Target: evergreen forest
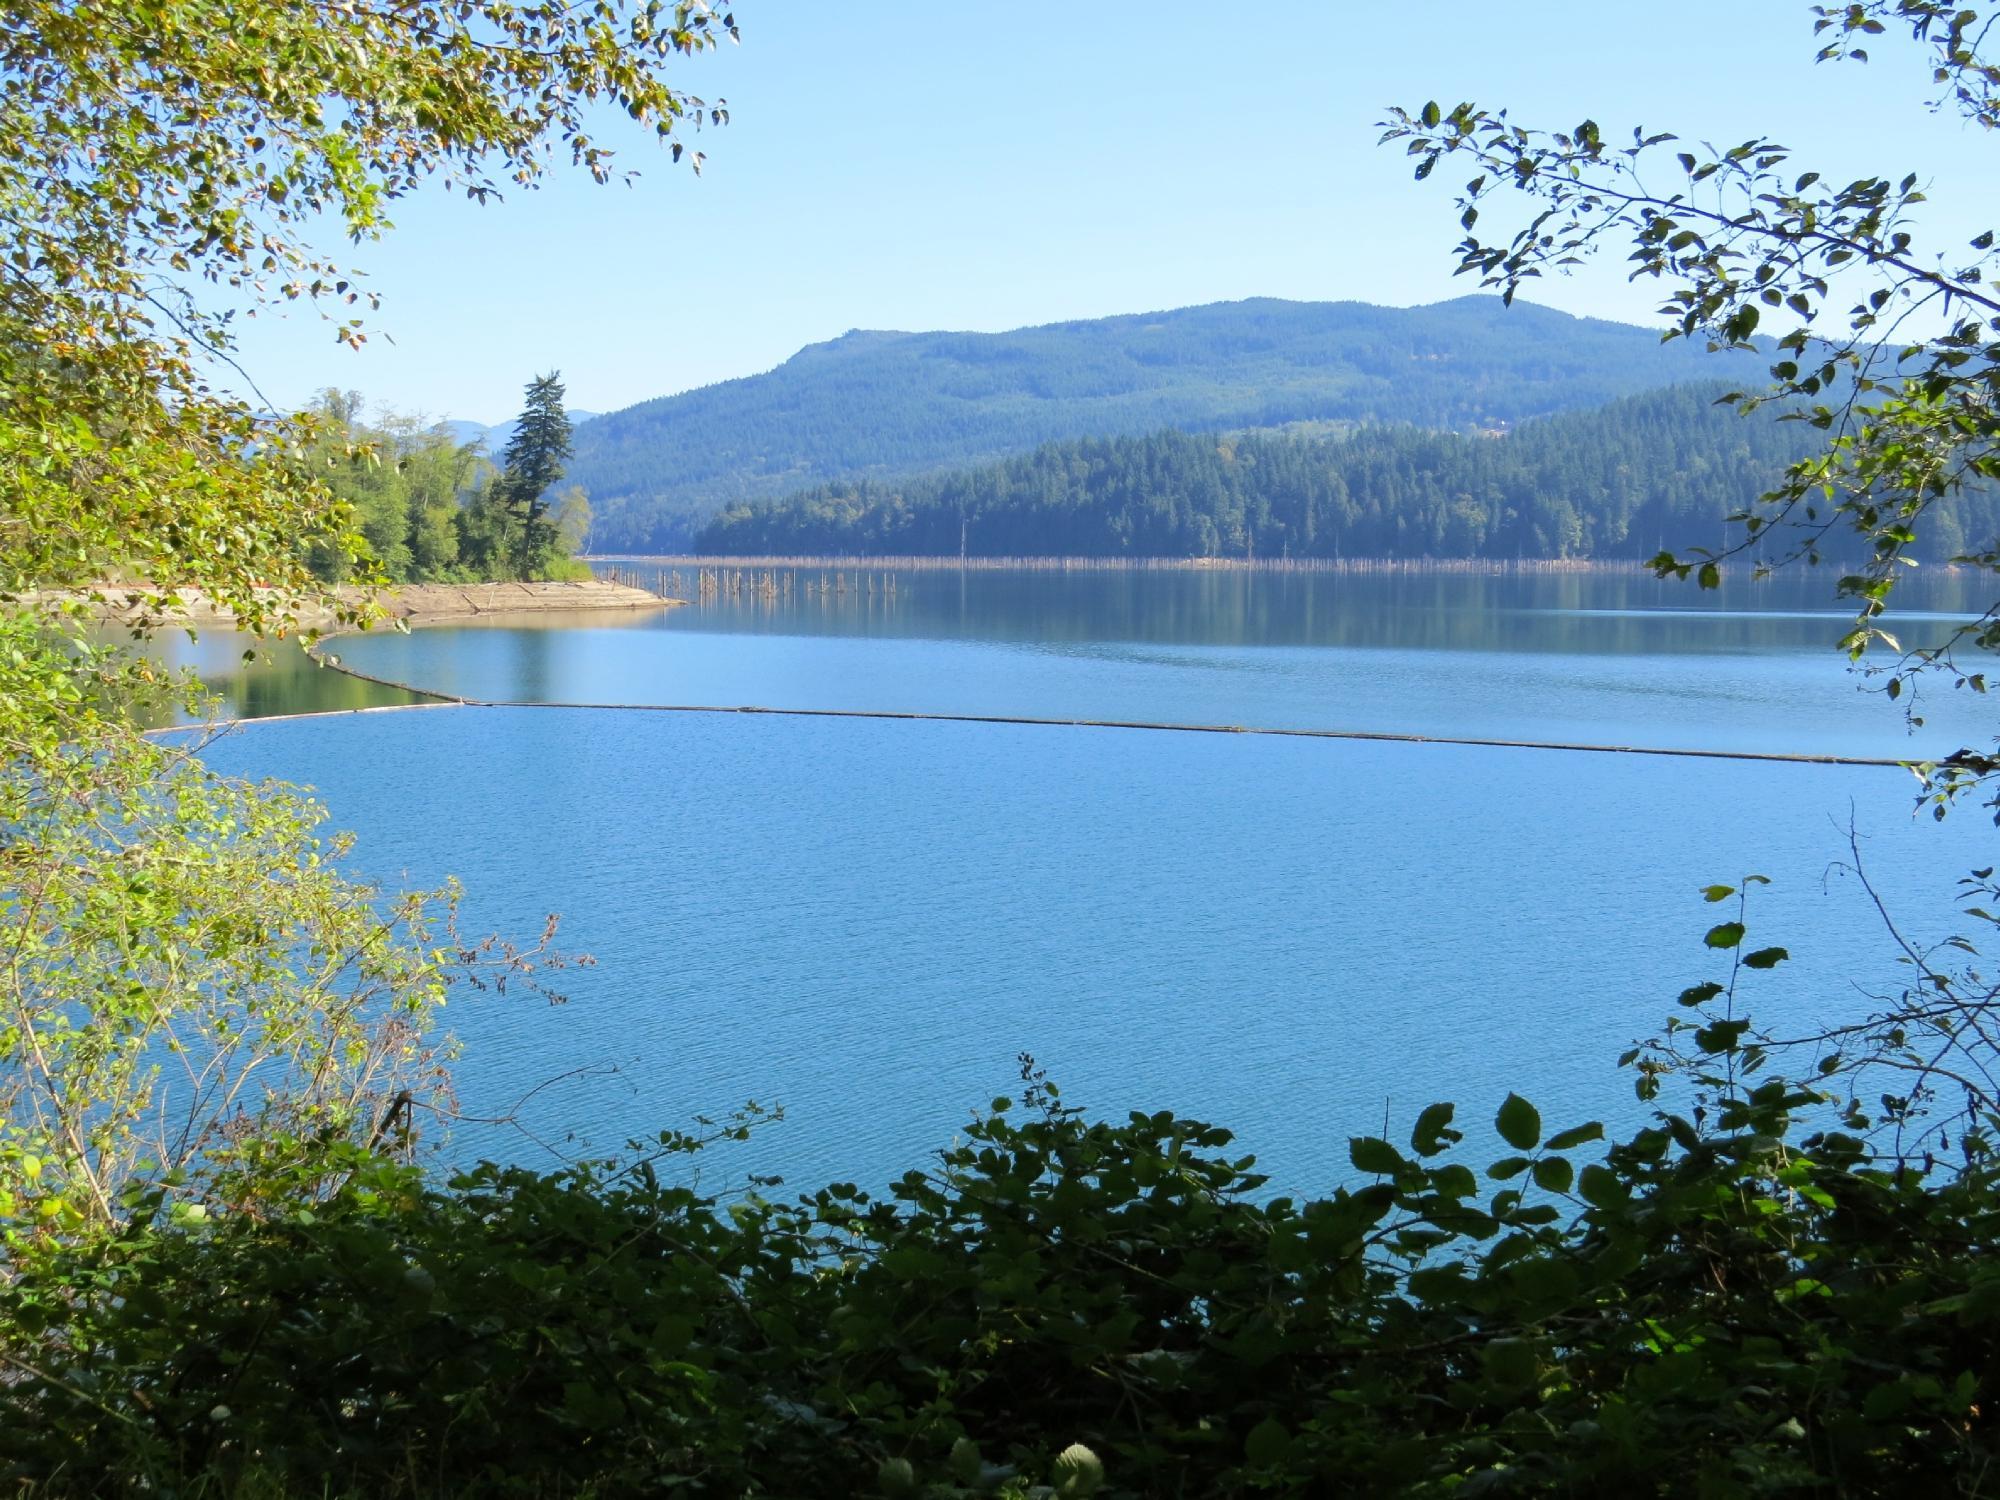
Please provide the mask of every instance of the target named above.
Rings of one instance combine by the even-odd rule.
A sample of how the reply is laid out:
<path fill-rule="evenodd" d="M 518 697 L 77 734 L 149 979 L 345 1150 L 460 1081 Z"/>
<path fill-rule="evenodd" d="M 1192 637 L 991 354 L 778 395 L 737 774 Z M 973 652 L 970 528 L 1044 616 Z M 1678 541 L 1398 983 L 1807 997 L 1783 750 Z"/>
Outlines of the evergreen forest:
<path fill-rule="evenodd" d="M 1724 543 L 1728 517 L 1747 509 L 1790 466 L 1824 444 L 1820 432 L 1768 409 L 1745 416 L 1716 403 L 1727 387 L 1707 382 L 1657 391 L 1524 424 L 1505 437 L 1467 436 L 1408 427 L 1367 427 L 1331 437 L 1261 433 L 1218 436 L 1177 431 L 1055 443 L 998 464 L 896 484 L 863 481 L 824 485 L 779 502 L 731 506 L 703 529 L 697 546 L 718 555 L 950 555 L 1029 556 L 1480 558 L 1645 559 L 1671 547 Z M 1937 510 L 1925 539 L 1926 558 L 1949 558 L 1990 537 L 2000 517 L 1988 490 Z"/>

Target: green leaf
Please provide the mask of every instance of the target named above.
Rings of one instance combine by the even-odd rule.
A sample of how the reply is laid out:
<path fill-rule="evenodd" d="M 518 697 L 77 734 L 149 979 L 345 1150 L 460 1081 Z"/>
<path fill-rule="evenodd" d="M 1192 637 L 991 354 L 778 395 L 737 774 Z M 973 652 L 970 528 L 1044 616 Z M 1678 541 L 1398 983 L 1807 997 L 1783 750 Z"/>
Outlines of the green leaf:
<path fill-rule="evenodd" d="M 1711 948 L 1720 949 L 1733 949 L 1741 943 L 1746 931 L 1744 924 L 1737 922 L 1729 922 L 1716 925 L 1708 931 L 1704 939 L 1706 945 Z"/>
<path fill-rule="evenodd" d="M 1349 1149 L 1350 1161 L 1357 1170 L 1376 1175 L 1393 1175 L 1406 1165 L 1404 1158 L 1387 1141 L 1373 1137 L 1350 1138 Z"/>
<path fill-rule="evenodd" d="M 953 1444 L 949 1457 L 949 1467 L 954 1477 L 963 1485 L 972 1486 L 978 1483 L 984 1471 L 984 1465 L 977 1444 L 968 1437 L 961 1436 Z"/>
<path fill-rule="evenodd" d="M 1461 1164 L 1453 1163 L 1432 1170 L 1430 1187 L 1433 1191 L 1443 1197 L 1471 1197 L 1478 1192 L 1477 1180 L 1471 1169 Z"/>
<path fill-rule="evenodd" d="M 1734 1051 L 1749 1026 L 1748 1020 L 1719 1020 L 1696 1031 L 1695 1040 L 1702 1050 L 1712 1054 Z"/>
<path fill-rule="evenodd" d="M 1784 947 L 1768 947 L 1745 955 L 1742 961 L 1746 967 L 1757 969 L 1768 969 L 1789 958 L 1789 952 Z"/>
<path fill-rule="evenodd" d="M 1540 1362 L 1535 1346 L 1520 1339 L 1504 1338 L 1493 1341 L 1481 1354 L 1486 1375 L 1497 1384 L 1513 1389 L 1524 1389 L 1538 1383 Z"/>
<path fill-rule="evenodd" d="M 1251 1464 L 1269 1466 L 1283 1462 L 1291 1450 L 1291 1437 L 1285 1426 L 1273 1418 L 1267 1418 L 1251 1429 L 1245 1440 L 1245 1453 Z"/>
<path fill-rule="evenodd" d="M 1607 1209 L 1621 1205 L 1630 1198 L 1630 1189 L 1613 1170 L 1601 1164 L 1592 1163 L 1584 1166 L 1580 1172 L 1578 1186 L 1580 1194 L 1593 1207 Z"/>
<path fill-rule="evenodd" d="M 1052 1466 L 1055 1492 L 1061 1500 L 1075 1500 L 1092 1495 L 1103 1485 L 1104 1466 L 1094 1451 L 1082 1443 L 1073 1443 L 1058 1454 Z"/>
<path fill-rule="evenodd" d="M 1545 1146 L 1552 1151 L 1570 1150 L 1579 1145 L 1604 1139 L 1604 1126 L 1599 1122 L 1590 1122 L 1559 1133 L 1549 1138 Z"/>
<path fill-rule="evenodd" d="M 1574 1172 L 1570 1163 L 1561 1157 L 1547 1157 L 1533 1164 L 1532 1178 L 1538 1187 L 1550 1192 L 1565 1193 L 1569 1191 L 1574 1179 Z"/>
<path fill-rule="evenodd" d="M 1538 1112 L 1532 1104 L 1517 1094 L 1510 1093 L 1499 1109 L 1496 1118 L 1496 1127 L 1503 1140 L 1518 1150 L 1532 1150 L 1539 1141 L 1541 1133 L 1541 1120 Z"/>
<path fill-rule="evenodd" d="M 1432 1104 L 1419 1115 L 1411 1136 L 1411 1146 L 1419 1155 L 1427 1157 L 1440 1154 L 1450 1142 L 1460 1139 L 1460 1133 L 1449 1128 L 1455 1113 L 1455 1106 L 1449 1102 Z"/>
<path fill-rule="evenodd" d="M 1735 893 L 1735 887 L 1727 885 L 1716 884 L 1705 887 L 1703 891 L 1704 898 L 1707 902 L 1714 903 L 1725 899 Z"/>

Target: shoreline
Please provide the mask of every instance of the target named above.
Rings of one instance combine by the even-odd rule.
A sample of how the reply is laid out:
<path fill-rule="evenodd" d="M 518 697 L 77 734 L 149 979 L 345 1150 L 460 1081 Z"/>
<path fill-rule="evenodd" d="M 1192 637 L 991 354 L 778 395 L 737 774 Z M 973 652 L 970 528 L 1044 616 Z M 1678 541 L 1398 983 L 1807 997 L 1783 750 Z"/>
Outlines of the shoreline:
<path fill-rule="evenodd" d="M 547 613 L 661 610 L 683 606 L 686 602 L 628 584 L 594 578 L 586 580 L 496 583 L 465 585 L 407 585 L 381 590 L 374 596 L 392 619 L 410 625 L 495 616 Z"/>
<path fill-rule="evenodd" d="M 1636 559 L 1335 558 L 1146 557 L 1126 556 L 976 556 L 899 554 L 749 555 L 594 553 L 580 556 L 578 560 L 616 576 L 628 565 L 701 571 L 812 570 L 882 571 L 1165 572 L 1268 574 L 1520 576 L 1617 576 L 1656 578 L 1650 564 Z M 1740 559 L 1724 566 L 1724 578 L 1749 579 L 1757 560 Z M 1923 571 L 1935 576 L 1975 571 L 1952 563 L 1931 563 Z M 1825 559 L 1820 568 L 1829 576 L 1852 570 L 1854 565 Z"/>
<path fill-rule="evenodd" d="M 382 612 L 372 627 L 390 624 L 410 626 L 511 615 L 616 612 L 669 609 L 686 603 L 633 585 L 593 578 L 589 580 L 395 585 L 376 590 L 340 585 L 330 591 L 341 606 L 377 605 Z M 123 623 L 150 623 L 160 627 L 203 625 L 236 628 L 232 612 L 193 590 L 170 590 L 171 604 L 164 612 L 149 608 L 141 585 L 105 584 L 91 590 L 74 590 L 40 597 L 86 601 L 100 619 Z M 310 629 L 339 626 L 334 608 L 303 607 L 294 618 L 298 626 Z M 328 635 L 355 633 L 351 629 L 335 628 Z"/>
<path fill-rule="evenodd" d="M 1273 573 L 1514 575 L 1518 574 L 1623 574 L 1651 576 L 1652 569 L 1638 560 L 1586 559 L 1143 557 L 1117 556 L 739 555 L 605 553 L 580 556 L 579 560 L 596 567 L 635 564 L 693 569 L 877 569 L 903 571 L 1167 571 Z"/>

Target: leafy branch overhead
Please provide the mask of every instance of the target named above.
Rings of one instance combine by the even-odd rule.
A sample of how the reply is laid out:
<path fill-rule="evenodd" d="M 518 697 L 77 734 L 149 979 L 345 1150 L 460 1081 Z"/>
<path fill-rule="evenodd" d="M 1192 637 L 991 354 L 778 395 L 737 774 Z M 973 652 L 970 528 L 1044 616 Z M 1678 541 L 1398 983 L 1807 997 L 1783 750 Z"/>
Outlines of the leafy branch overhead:
<path fill-rule="evenodd" d="M 1654 569 L 1714 586 L 1724 559 L 1747 554 L 1760 570 L 1793 561 L 1847 563 L 1838 588 L 1858 606 L 1856 624 L 1841 644 L 1858 659 L 1873 645 L 1896 654 L 1886 688 L 1897 697 L 1923 669 L 1942 665 L 1963 685 L 1983 691 L 1984 674 L 1955 668 L 1956 647 L 2000 648 L 2000 612 L 1991 610 L 1941 648 L 1906 652 L 1878 623 L 1898 577 L 1938 508 L 2000 480 L 2000 289 L 1993 229 L 1959 246 L 1920 243 L 1915 212 L 1926 199 L 1917 173 L 1831 181 L 1798 161 L 1791 147 L 1763 136 L 1721 148 L 1635 127 L 1625 138 L 1588 119 L 1567 130 L 1528 129 L 1503 110 L 1432 104 L 1390 111 L 1383 140 L 1403 142 L 1423 179 L 1447 161 L 1471 168 L 1460 190 L 1459 269 L 1511 299 L 1524 283 L 1622 244 L 1634 277 L 1661 281 L 1670 337 L 1704 338 L 1712 349 L 1757 349 L 1768 357 L 1771 385 L 1727 398 L 1744 412 L 1769 404 L 1826 434 L 1822 449 L 1792 466 L 1779 485 L 1737 516 L 1741 539 L 1720 549 L 1659 554 Z M 1813 7 L 1822 63 L 1868 63 L 1874 37 L 1904 33 L 1926 57 L 1938 108 L 1985 130 L 1996 127 L 1995 65 L 1983 53 L 1996 7 L 1917 0 L 1876 0 L 1863 4 Z M 1988 536 L 1952 560 L 2000 572 L 2000 546 Z M 1995 767 L 1982 757 L 1940 772 L 1943 782 Z"/>
<path fill-rule="evenodd" d="M 259 583 L 305 588 L 304 550 L 358 550 L 350 512 L 328 500 L 310 461 L 314 423 L 278 418 L 231 356 L 236 320 L 264 303 L 296 301 L 320 307 L 346 344 L 364 340 L 359 313 L 374 303 L 357 276 L 314 246 L 329 226 L 358 243 L 384 232 L 394 203 L 424 183 L 444 182 L 479 200 L 538 182 L 563 159 L 602 182 L 614 173 L 614 149 L 585 129 L 592 109 L 611 104 L 682 158 L 689 129 L 726 120 L 726 108 L 675 88 L 669 75 L 688 59 L 738 34 L 733 17 L 698 0 L 665 4 L 416 0 L 408 5 L 239 3 L 220 25 L 213 7 L 184 0 L 108 0 L 105 5 L 23 0 L 0 18 L 0 294 L 0 595 L 123 577 L 210 588 L 257 621 L 273 610 Z"/>

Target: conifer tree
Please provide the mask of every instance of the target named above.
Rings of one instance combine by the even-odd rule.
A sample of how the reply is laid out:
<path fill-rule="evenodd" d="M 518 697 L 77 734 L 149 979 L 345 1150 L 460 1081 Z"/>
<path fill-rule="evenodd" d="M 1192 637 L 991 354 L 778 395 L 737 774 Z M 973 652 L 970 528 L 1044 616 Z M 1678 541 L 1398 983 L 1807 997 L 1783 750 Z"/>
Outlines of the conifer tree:
<path fill-rule="evenodd" d="M 565 389 L 556 371 L 529 381 L 524 409 L 505 450 L 500 501 L 506 512 L 518 522 L 517 553 L 519 577 L 528 578 L 545 569 L 557 538 L 557 528 L 550 516 L 550 492 L 563 476 L 565 463 L 570 457 L 572 427 L 563 405 Z"/>

